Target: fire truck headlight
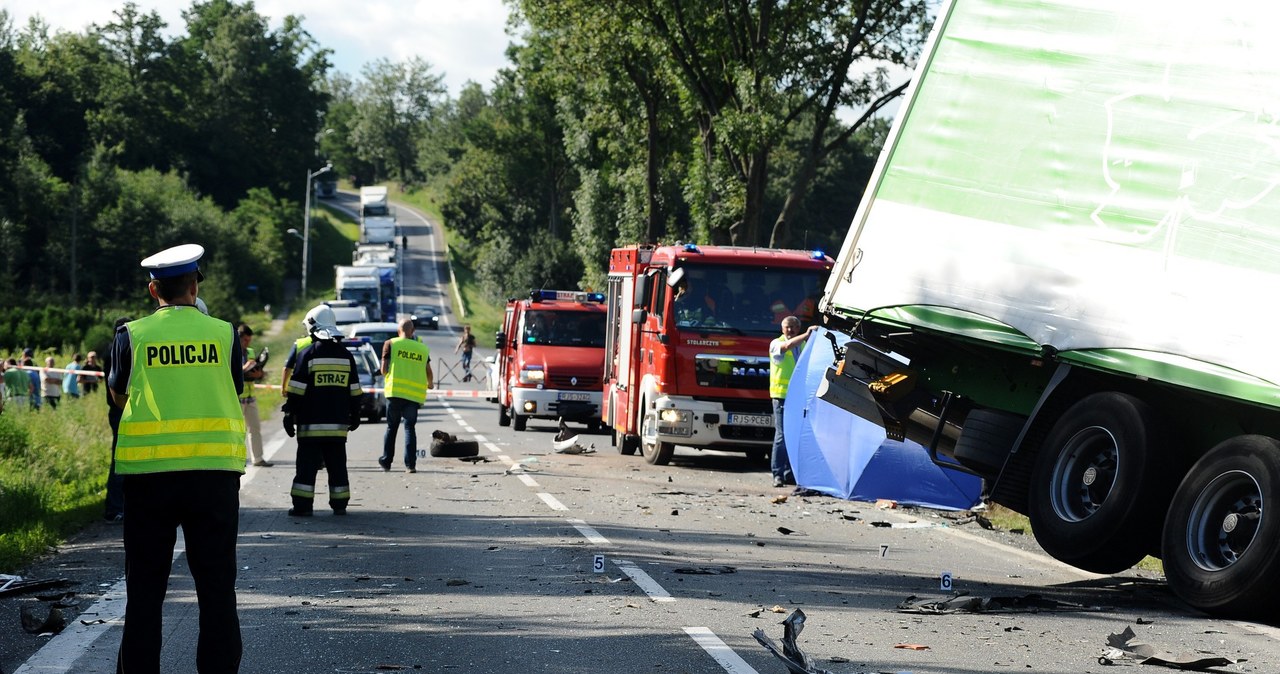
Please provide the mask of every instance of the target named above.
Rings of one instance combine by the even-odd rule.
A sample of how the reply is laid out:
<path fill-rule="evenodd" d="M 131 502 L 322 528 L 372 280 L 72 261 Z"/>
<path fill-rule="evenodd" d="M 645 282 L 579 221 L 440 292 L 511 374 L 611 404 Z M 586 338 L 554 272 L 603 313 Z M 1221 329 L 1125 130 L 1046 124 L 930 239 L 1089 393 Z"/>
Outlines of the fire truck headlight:
<path fill-rule="evenodd" d="M 688 410 L 672 409 L 663 409 L 658 412 L 658 431 L 663 434 L 682 436 L 692 436 L 692 414 Z"/>
<path fill-rule="evenodd" d="M 540 369 L 525 369 L 520 371 L 519 379 L 521 383 L 529 384 L 534 383 L 539 384 L 544 382 L 544 372 Z"/>

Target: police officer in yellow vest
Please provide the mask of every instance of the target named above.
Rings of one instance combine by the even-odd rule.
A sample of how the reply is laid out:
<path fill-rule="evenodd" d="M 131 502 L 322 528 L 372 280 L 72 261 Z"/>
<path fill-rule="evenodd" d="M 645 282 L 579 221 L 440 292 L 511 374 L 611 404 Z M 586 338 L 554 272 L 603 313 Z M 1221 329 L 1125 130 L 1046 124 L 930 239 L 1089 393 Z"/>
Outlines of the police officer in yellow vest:
<path fill-rule="evenodd" d="M 781 487 L 795 482 L 787 454 L 783 429 L 783 406 L 787 393 L 789 382 L 794 371 L 797 357 L 804 343 L 817 327 L 812 325 L 808 330 L 802 330 L 800 320 L 794 316 L 787 316 L 781 321 L 782 335 L 771 342 L 769 347 L 770 365 L 770 375 L 769 390 L 772 403 L 775 432 L 771 460 L 771 467 L 774 487 Z"/>
<path fill-rule="evenodd" d="M 251 344 L 254 333 L 251 327 L 245 323 L 241 323 L 237 330 L 244 357 L 242 371 L 245 382 L 244 388 L 240 396 L 240 402 L 246 425 L 247 444 L 252 465 L 259 467 L 271 467 L 275 465 L 264 458 L 261 426 L 256 398 L 255 382 L 261 381 L 265 377 L 265 373 Z"/>
<path fill-rule="evenodd" d="M 428 347 L 414 338 L 415 328 L 411 319 L 404 319 L 399 323 L 398 336 L 384 342 L 381 365 L 385 378 L 387 404 L 387 426 L 384 438 L 383 455 L 377 460 L 384 471 L 389 471 L 393 462 L 394 448 L 398 427 L 402 418 L 405 428 L 404 458 L 407 472 L 415 474 L 417 453 L 416 424 L 419 407 L 425 402 L 426 391 L 433 387 L 433 372 L 431 367 Z"/>
<path fill-rule="evenodd" d="M 162 251 L 141 261 L 152 277 L 148 288 L 160 307 L 151 315 L 119 327 L 111 349 L 110 396 L 123 409 L 119 425 L 115 469 L 121 475 L 128 514 L 123 527 L 127 588 L 125 623 L 117 660 L 117 674 L 159 673 L 162 638 L 162 607 L 167 588 L 178 526 L 183 529 L 190 572 L 196 585 L 200 617 L 195 669 L 200 672 L 237 673 L 242 649 L 235 594 L 239 480 L 245 464 L 245 424 L 237 398 L 243 387 L 241 346 L 231 324 L 202 314 L 195 306 L 199 283 L 204 278 L 197 265 L 204 247 L 188 243 Z"/>

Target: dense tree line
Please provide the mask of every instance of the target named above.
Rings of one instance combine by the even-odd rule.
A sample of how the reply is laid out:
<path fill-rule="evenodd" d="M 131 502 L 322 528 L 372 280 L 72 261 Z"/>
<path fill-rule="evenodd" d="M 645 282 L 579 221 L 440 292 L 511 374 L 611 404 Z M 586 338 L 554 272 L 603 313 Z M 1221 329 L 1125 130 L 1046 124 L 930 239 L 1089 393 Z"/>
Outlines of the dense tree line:
<path fill-rule="evenodd" d="M 292 16 L 274 31 L 249 3 L 210 0 L 194 2 L 183 14 L 187 33 L 169 39 L 157 13 L 142 14 L 132 2 L 114 13 L 115 21 L 79 33 L 51 32 L 39 18 L 18 29 L 0 9 L 0 176 L 0 294 L 19 306 L 96 307 L 107 322 L 118 313 L 138 313 L 150 305 L 138 261 L 162 247 L 197 240 L 209 249 L 204 264 L 211 272 L 201 294 L 225 317 L 238 317 L 244 308 L 277 297 L 286 267 L 284 238 L 286 228 L 296 221 L 306 168 L 316 163 L 314 141 L 327 100 L 327 55 Z M 74 342 L 78 322 L 68 320 L 60 342 L 15 320 L 0 342 L 53 347 Z"/>
<path fill-rule="evenodd" d="M 834 249 L 843 237 L 888 128 L 879 111 L 901 94 L 928 27 L 928 0 L 618 0 L 512 0 L 510 63 L 490 84 L 470 83 L 452 99 L 431 64 L 419 59 L 369 62 L 356 77 L 330 71 L 329 55 L 291 15 L 274 30 L 249 1 L 197 0 L 183 14 L 186 31 L 171 38 L 159 16 L 126 3 L 107 25 L 53 34 L 38 19 L 20 29 L 0 12 L 0 294 L 21 304 L 144 310 L 148 304 L 135 261 L 164 246 L 195 239 L 209 248 L 204 296 L 233 317 L 244 307 L 278 300 L 284 279 L 299 266 L 299 249 L 285 234 L 297 222 L 306 173 L 332 160 L 335 174 L 361 184 L 394 181 L 409 189 L 428 189 L 461 243 L 456 249 L 495 300 L 538 286 L 601 286 L 609 248 L 622 244 L 679 240 L 740 245 Z"/>

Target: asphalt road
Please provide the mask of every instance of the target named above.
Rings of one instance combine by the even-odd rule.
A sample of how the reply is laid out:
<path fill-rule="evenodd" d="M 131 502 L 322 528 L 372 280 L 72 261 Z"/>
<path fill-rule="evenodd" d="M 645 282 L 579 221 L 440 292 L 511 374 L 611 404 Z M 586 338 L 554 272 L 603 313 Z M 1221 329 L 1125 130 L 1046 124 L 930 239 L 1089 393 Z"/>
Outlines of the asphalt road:
<path fill-rule="evenodd" d="M 1162 584 L 1134 573 L 1103 577 L 1081 573 L 1039 555 L 1031 544 L 1009 545 L 1000 538 L 926 510 L 890 509 L 770 488 L 768 469 L 739 455 L 679 449 L 670 466 L 656 467 L 615 452 L 607 435 L 580 435 L 597 452 L 575 456 L 552 453 L 553 426 L 534 423 L 524 433 L 498 427 L 496 407 L 480 398 L 435 396 L 418 423 L 421 448 L 435 429 L 480 441 L 482 462 L 421 458 L 416 475 L 377 467 L 384 430 L 364 425 L 351 436 L 348 449 L 353 498 L 349 518 L 329 517 L 319 496 L 316 518 L 287 517 L 295 446 L 274 424 L 267 424 L 271 469 L 250 468 L 242 483 L 239 600 L 245 646 L 243 673 L 432 671 L 501 672 L 785 673 L 787 669 L 751 637 L 756 628 L 780 642 L 783 618 L 798 608 L 808 616 L 799 644 L 819 668 L 839 673 L 1108 672 L 1099 661 L 1109 635 L 1131 627 L 1141 640 L 1173 653 L 1202 652 L 1248 661 L 1217 668 L 1227 672 L 1280 672 L 1280 630 L 1262 625 L 1208 618 L 1182 606 Z M 0 599 L 0 672 L 97 674 L 112 672 L 123 604 L 118 527 L 96 526 L 31 571 L 31 577 L 72 577 L 80 614 L 56 637 L 27 635 L 17 627 L 17 608 L 47 606 L 30 595 Z M 936 596 L 945 572 L 956 589 L 977 596 L 1023 597 L 1032 594 L 1067 604 L 1037 612 L 918 614 L 895 610 L 907 596 Z M 167 608 L 164 672 L 193 672 L 197 614 L 190 578 L 181 556 L 176 558 Z M 452 351 L 457 321 L 453 317 L 439 335 L 426 335 L 434 354 Z M 409 251 L 421 251 L 423 269 L 433 268 L 427 230 L 413 233 Z M 446 381 L 444 393 L 470 390 Z"/>

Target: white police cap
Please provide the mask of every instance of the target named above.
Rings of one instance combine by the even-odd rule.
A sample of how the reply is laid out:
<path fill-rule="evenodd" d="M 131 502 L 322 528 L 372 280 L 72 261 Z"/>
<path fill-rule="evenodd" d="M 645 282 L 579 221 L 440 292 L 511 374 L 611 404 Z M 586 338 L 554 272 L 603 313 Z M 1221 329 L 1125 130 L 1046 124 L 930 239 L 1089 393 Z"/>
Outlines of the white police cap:
<path fill-rule="evenodd" d="M 167 278 L 177 276 L 194 271 L 198 273 L 198 280 L 203 281 L 205 276 L 199 271 L 198 262 L 205 252 L 204 247 L 198 244 L 183 244 L 166 249 L 142 260 L 141 265 L 148 270 L 152 279 Z"/>

